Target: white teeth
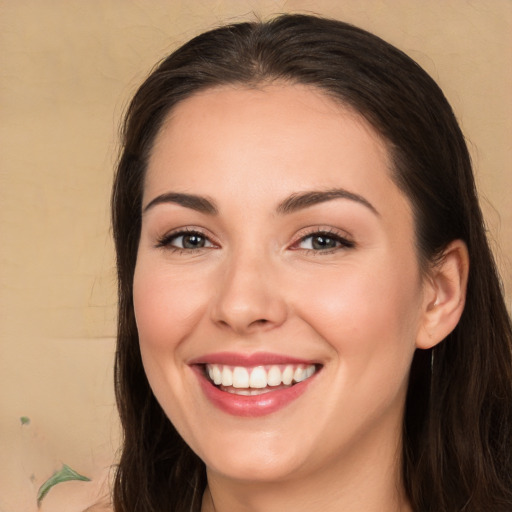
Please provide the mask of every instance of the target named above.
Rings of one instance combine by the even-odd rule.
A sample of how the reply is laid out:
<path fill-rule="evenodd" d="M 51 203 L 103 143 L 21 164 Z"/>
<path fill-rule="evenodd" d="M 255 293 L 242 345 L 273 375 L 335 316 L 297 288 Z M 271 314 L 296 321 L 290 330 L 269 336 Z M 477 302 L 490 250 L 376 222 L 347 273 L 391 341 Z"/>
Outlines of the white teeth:
<path fill-rule="evenodd" d="M 223 390 L 227 392 L 233 394 L 247 396 L 259 395 L 267 393 L 272 391 L 272 389 L 270 388 L 258 389 L 253 389 L 249 388 L 245 389 L 237 389 L 232 387 L 228 387 Z"/>
<path fill-rule="evenodd" d="M 238 394 L 258 394 L 265 392 L 266 388 L 275 387 L 282 385 L 289 386 L 293 383 L 301 382 L 309 378 L 315 373 L 316 369 L 315 364 L 307 365 L 273 365 L 269 367 L 263 366 L 258 366 L 250 368 L 238 366 L 232 367 L 226 365 L 212 364 L 206 364 L 206 371 L 211 381 L 216 385 L 221 385 L 227 388 L 236 388 L 236 391 L 230 391 Z M 251 391 L 247 393 L 244 390 Z"/>
<path fill-rule="evenodd" d="M 305 372 L 303 368 L 299 367 L 298 367 L 295 371 L 293 375 L 293 380 L 296 382 L 300 382 L 305 379 Z"/>
<path fill-rule="evenodd" d="M 221 372 L 218 366 L 213 366 L 213 377 L 212 377 L 215 384 L 217 385 L 221 384 L 222 381 L 222 377 Z"/>
<path fill-rule="evenodd" d="M 238 395 L 249 396 L 251 393 L 249 389 L 240 389 L 235 393 Z"/>
<path fill-rule="evenodd" d="M 272 366 L 269 370 L 267 376 L 267 385 L 270 386 L 276 386 L 280 385 L 282 381 L 281 380 L 282 374 L 281 376 L 281 371 L 278 366 Z"/>
<path fill-rule="evenodd" d="M 249 383 L 249 387 L 254 388 L 263 388 L 267 387 L 267 374 L 264 368 L 260 366 L 261 367 L 255 367 L 252 371 L 250 377 Z"/>
<path fill-rule="evenodd" d="M 231 386 L 233 383 L 233 374 L 230 368 L 226 366 L 224 366 L 222 370 L 222 382 L 221 382 L 223 386 Z"/>
<path fill-rule="evenodd" d="M 293 380 L 294 370 L 292 366 L 288 365 L 283 372 L 282 377 L 282 383 L 286 385 L 290 385 L 291 384 Z"/>
<path fill-rule="evenodd" d="M 247 368 L 243 367 L 235 367 L 233 371 L 233 381 L 232 385 L 236 388 L 249 388 L 249 374 Z"/>

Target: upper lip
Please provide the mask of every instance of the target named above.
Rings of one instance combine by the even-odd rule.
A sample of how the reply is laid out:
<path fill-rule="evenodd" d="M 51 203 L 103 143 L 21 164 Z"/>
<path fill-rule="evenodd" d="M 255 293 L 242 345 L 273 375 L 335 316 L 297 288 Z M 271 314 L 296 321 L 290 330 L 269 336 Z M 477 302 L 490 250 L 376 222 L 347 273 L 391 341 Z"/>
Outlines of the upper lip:
<path fill-rule="evenodd" d="M 265 352 L 257 352 L 249 354 L 230 352 L 216 352 L 214 353 L 206 354 L 193 359 L 189 363 L 190 365 L 209 364 L 222 364 L 234 366 L 252 367 L 257 366 L 272 365 L 295 364 L 313 364 L 318 362 L 275 353 Z"/>

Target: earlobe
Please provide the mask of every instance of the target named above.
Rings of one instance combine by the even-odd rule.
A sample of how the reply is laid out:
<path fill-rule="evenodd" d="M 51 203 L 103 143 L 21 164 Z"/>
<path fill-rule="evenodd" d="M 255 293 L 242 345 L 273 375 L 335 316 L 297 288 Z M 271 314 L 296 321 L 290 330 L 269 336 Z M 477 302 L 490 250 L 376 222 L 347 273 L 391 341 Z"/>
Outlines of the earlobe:
<path fill-rule="evenodd" d="M 431 348 L 439 343 L 451 333 L 458 323 L 464 309 L 469 267 L 469 257 L 466 244 L 460 240 L 455 240 L 447 246 L 438 262 L 433 266 L 425 280 L 424 301 L 422 315 L 423 316 L 416 342 L 417 348 L 424 349 Z"/>

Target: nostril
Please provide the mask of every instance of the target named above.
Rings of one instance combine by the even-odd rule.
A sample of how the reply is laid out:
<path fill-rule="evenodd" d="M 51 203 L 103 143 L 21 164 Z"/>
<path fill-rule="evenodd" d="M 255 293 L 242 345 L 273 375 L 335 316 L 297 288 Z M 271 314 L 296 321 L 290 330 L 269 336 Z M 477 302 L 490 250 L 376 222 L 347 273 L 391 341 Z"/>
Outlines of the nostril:
<path fill-rule="evenodd" d="M 259 319 L 252 322 L 251 325 L 264 325 L 270 322 L 266 319 Z"/>

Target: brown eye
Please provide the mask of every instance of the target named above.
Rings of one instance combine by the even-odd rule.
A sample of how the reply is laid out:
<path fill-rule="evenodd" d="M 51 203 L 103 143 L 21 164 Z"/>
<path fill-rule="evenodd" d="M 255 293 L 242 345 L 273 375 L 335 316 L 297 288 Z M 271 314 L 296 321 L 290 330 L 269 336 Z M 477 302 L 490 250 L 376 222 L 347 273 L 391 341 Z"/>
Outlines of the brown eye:
<path fill-rule="evenodd" d="M 201 248 L 205 247 L 206 243 L 206 238 L 199 234 L 189 234 L 180 236 L 174 242 L 174 244 L 178 244 L 178 240 L 181 239 L 180 243 L 183 248 L 188 249 L 194 249 Z"/>
<path fill-rule="evenodd" d="M 194 250 L 213 247 L 212 243 L 206 236 L 199 232 L 189 231 L 184 232 L 182 231 L 165 236 L 162 240 L 159 241 L 158 246 L 173 249 L 190 250 Z"/>
<path fill-rule="evenodd" d="M 320 251 L 325 251 L 343 248 L 350 248 L 354 246 L 354 244 L 348 240 L 333 233 L 317 232 L 302 238 L 298 245 L 298 248 L 307 250 Z"/>
<path fill-rule="evenodd" d="M 334 248 L 338 246 L 338 241 L 333 238 L 322 235 L 318 235 L 313 237 L 312 236 L 311 244 L 313 249 L 317 250 L 330 249 Z"/>

